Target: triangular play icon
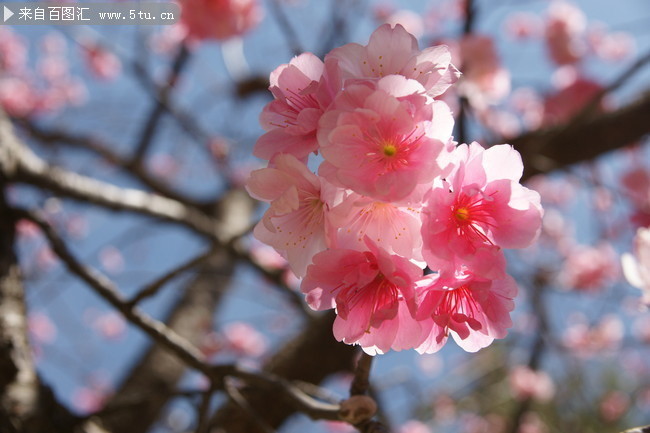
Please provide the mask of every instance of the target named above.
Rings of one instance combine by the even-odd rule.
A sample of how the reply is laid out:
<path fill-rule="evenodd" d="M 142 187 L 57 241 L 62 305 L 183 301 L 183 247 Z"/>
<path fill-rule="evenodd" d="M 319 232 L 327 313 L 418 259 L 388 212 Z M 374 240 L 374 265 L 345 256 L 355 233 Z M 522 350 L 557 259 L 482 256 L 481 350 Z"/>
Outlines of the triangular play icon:
<path fill-rule="evenodd" d="M 8 6 L 4 6 L 4 22 L 6 22 L 9 18 L 13 16 L 14 14 L 11 10 L 6 7 Z"/>

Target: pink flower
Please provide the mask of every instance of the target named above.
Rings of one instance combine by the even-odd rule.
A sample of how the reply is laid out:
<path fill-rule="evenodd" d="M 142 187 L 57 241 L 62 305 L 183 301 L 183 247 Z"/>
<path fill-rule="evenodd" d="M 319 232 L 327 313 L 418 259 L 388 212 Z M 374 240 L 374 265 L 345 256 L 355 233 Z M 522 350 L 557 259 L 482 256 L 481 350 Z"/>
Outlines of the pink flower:
<path fill-rule="evenodd" d="M 28 327 L 30 335 L 37 342 L 47 344 L 54 342 L 57 335 L 57 327 L 45 313 L 41 312 L 34 312 L 29 315 L 28 320 Z"/>
<path fill-rule="evenodd" d="M 325 162 L 320 166 L 319 174 L 335 184 L 349 188 L 360 194 L 384 201 L 395 201 L 403 199 L 413 192 L 417 185 L 431 182 L 441 171 L 436 159 L 450 138 L 454 120 L 446 104 L 438 101 L 431 101 L 420 93 L 422 87 L 418 82 L 397 76 L 390 76 L 377 81 L 377 89 L 367 85 L 350 86 L 334 100 L 334 108 L 324 115 L 321 121 L 319 135 L 320 150 Z"/>
<path fill-rule="evenodd" d="M 542 402 L 549 401 L 553 396 L 555 392 L 555 387 L 551 378 L 546 372 L 533 370 L 525 366 L 521 365 L 515 367 L 510 371 L 509 378 L 510 387 L 516 398 L 520 400 L 534 399 Z"/>
<path fill-rule="evenodd" d="M 262 355 L 266 352 L 268 345 L 266 337 L 260 333 L 254 328 L 248 324 L 243 322 L 234 322 L 225 326 L 223 331 L 225 339 L 226 348 L 242 356 L 258 357 Z"/>
<path fill-rule="evenodd" d="M 534 37 L 539 35 L 541 31 L 541 19 L 536 15 L 529 12 L 514 12 L 508 16 L 504 24 L 505 29 L 507 34 L 511 37 L 518 40 Z"/>
<path fill-rule="evenodd" d="M 423 209 L 423 222 L 422 229 L 424 258 L 432 269 L 448 268 L 456 255 L 466 264 L 488 266 L 485 259 L 498 248 L 523 248 L 531 244 L 540 233 L 542 213 L 539 194 L 518 184 L 523 168 L 520 155 L 510 145 L 498 145 L 485 150 L 476 142 L 469 145 L 460 145 L 455 151 L 457 167 L 445 180 L 436 183 L 426 199 Z"/>
<path fill-rule="evenodd" d="M 503 338 L 512 324 L 509 313 L 515 308 L 513 300 L 518 290 L 515 282 L 510 276 L 504 275 L 501 279 L 489 280 L 469 273 L 455 275 L 449 278 L 437 276 L 423 279 L 418 283 L 418 308 L 416 319 L 427 322 L 430 327 L 430 331 L 426 339 L 416 350 L 421 353 L 433 353 L 442 349 L 450 334 L 459 346 L 469 352 L 475 352 L 489 345 L 496 338 Z"/>
<path fill-rule="evenodd" d="M 9 115 L 17 117 L 26 117 L 36 112 L 38 103 L 38 96 L 35 90 L 29 82 L 22 78 L 7 76 L 0 76 L 0 105 Z"/>
<path fill-rule="evenodd" d="M 0 73 L 19 73 L 24 69 L 27 57 L 27 44 L 21 36 L 14 33 L 10 27 L 2 26 L 0 29 Z"/>
<path fill-rule="evenodd" d="M 419 50 L 417 40 L 398 23 L 393 29 L 390 24 L 384 24 L 372 33 L 368 45 L 364 46 L 354 43 L 347 44 L 331 51 L 325 58 L 325 62 L 336 61 L 341 70 L 341 78 L 344 84 L 347 80 L 376 79 L 393 74 L 416 80 L 422 85 L 429 96 L 434 97 L 441 95 L 457 80 L 460 75 L 458 71 L 451 63 L 451 54 L 446 46 L 437 46 Z"/>
<path fill-rule="evenodd" d="M 276 99 L 265 106 L 260 117 L 260 123 L 267 132 L 258 139 L 253 154 L 259 158 L 269 160 L 277 153 L 289 153 L 304 161 L 311 152 L 316 152 L 318 148 L 318 143 L 316 139 L 316 131 L 320 117 L 328 104 L 327 98 L 319 97 L 320 84 L 324 68 L 323 62 L 311 53 L 304 53 L 293 58 L 289 64 L 282 65 L 274 70 L 270 76 L 270 90 Z"/>
<path fill-rule="evenodd" d="M 544 102 L 544 113 L 542 123 L 547 126 L 567 122 L 577 114 L 601 92 L 603 88 L 600 84 L 586 78 L 576 76 L 570 83 L 566 84 L 557 92 L 546 96 Z M 598 111 L 603 111 L 604 107 L 601 101 L 597 107 Z"/>
<path fill-rule="evenodd" d="M 392 27 L 399 25 L 403 26 L 405 30 L 416 38 L 420 38 L 424 35 L 425 27 L 423 19 L 421 15 L 413 11 L 405 9 L 401 9 L 394 12 L 387 17 L 384 21 Z"/>
<path fill-rule="evenodd" d="M 326 234 L 329 229 L 327 221 L 327 212 L 334 203 L 336 192 L 321 178 L 310 172 L 307 166 L 290 154 L 280 154 L 271 161 L 274 167 L 257 170 L 252 172 L 246 186 L 248 191 L 253 197 L 270 203 L 270 207 L 253 231 L 257 239 L 272 246 L 287 259 L 292 270 L 299 276 L 303 276 L 312 256 L 326 248 Z"/>
<path fill-rule="evenodd" d="M 645 304 L 650 305 L 650 228 L 639 228 L 636 233 L 633 243 L 633 254 L 627 253 L 622 255 L 621 262 L 624 276 L 631 285 L 638 288 L 642 291 L 643 295 L 642 299 Z"/>
<path fill-rule="evenodd" d="M 638 165 L 626 171 L 621 179 L 621 185 L 624 189 L 626 194 L 629 196 L 630 202 L 633 207 L 632 221 L 637 225 L 646 226 L 650 226 L 650 172 L 643 166 Z"/>
<path fill-rule="evenodd" d="M 84 53 L 87 65 L 97 78 L 104 80 L 111 80 L 117 77 L 121 71 L 121 60 L 114 54 L 100 45 L 93 43 L 87 43 L 84 47 Z"/>
<path fill-rule="evenodd" d="M 510 91 L 510 76 L 508 71 L 501 66 L 492 37 L 484 35 L 470 34 L 463 37 L 459 46 L 462 63 L 461 68 L 463 75 L 460 85 L 460 91 L 467 96 L 471 103 L 479 109 L 502 100 Z"/>
<path fill-rule="evenodd" d="M 212 39 L 223 40 L 242 35 L 258 25 L 262 17 L 262 9 L 256 0 L 182 0 L 182 21 L 188 30 L 188 35 L 191 39 L 198 40 Z"/>
<path fill-rule="evenodd" d="M 411 317 L 414 306 L 414 283 L 423 274 L 421 269 L 403 257 L 389 254 L 375 246 L 370 239 L 366 238 L 366 244 L 369 250 L 363 252 L 346 249 L 331 249 L 317 254 L 313 259 L 313 264 L 309 266 L 301 287 L 302 292 L 306 294 L 306 301 L 313 310 L 325 310 L 336 307 L 337 315 L 334 325 L 334 334 L 337 340 L 350 344 L 359 344 L 371 354 L 384 352 L 392 348 L 396 350 L 411 348 L 420 343 L 419 326 Z M 404 330 L 399 332 L 401 326 Z"/>
<path fill-rule="evenodd" d="M 556 1 L 551 4 L 545 30 L 546 45 L 550 58 L 558 65 L 574 64 L 580 61 L 585 52 L 585 47 L 583 36 L 586 26 L 586 19 L 582 11 L 572 4 L 562 1 Z"/>
<path fill-rule="evenodd" d="M 419 421 L 415 420 L 409 420 L 400 427 L 399 433 L 431 433 L 431 429 L 425 424 Z"/>
<path fill-rule="evenodd" d="M 558 278 L 561 283 L 569 289 L 587 291 L 593 291 L 601 289 L 606 285 L 615 281 L 619 274 L 618 256 L 612 247 L 608 244 L 602 244 L 596 247 L 586 246 L 574 246 L 567 254 L 567 258 L 564 262 L 564 266 Z"/>

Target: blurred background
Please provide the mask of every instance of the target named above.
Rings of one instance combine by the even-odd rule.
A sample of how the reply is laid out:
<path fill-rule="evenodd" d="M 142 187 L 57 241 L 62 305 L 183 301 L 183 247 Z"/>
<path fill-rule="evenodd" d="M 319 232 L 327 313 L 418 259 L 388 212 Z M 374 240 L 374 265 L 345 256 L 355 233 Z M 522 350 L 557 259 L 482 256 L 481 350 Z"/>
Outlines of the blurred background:
<path fill-rule="evenodd" d="M 356 350 L 335 341 L 331 333 L 332 314 L 311 314 L 283 257 L 253 238 L 250 231 L 266 208 L 248 197 L 243 187 L 249 172 L 266 164 L 252 156 L 253 144 L 263 132 L 257 118 L 270 97 L 268 73 L 303 51 L 322 57 L 333 48 L 351 42 L 366 44 L 370 33 L 382 23 L 401 24 L 425 46 L 447 43 L 464 77 L 442 97 L 456 114 L 455 139 L 460 142 L 511 143 L 523 154 L 526 186 L 541 193 L 545 214 L 540 242 L 524 251 L 508 252 L 508 268 L 520 287 L 510 335 L 473 355 L 449 343 L 439 353 L 393 352 L 374 358 L 370 390 L 380 406 L 379 419 L 393 431 L 404 433 L 449 432 L 477 433 L 618 432 L 650 421 L 650 317 L 640 291 L 625 279 L 620 255 L 635 252 L 636 229 L 650 225 L 650 157 L 647 137 L 650 127 L 650 7 L 647 1 L 473 0 L 390 1 L 352 0 L 181 0 L 182 20 L 170 26 L 0 25 L 0 133 L 2 270 L 3 276 L 2 366 L 23 358 L 18 370 L 32 376 L 27 387 L 39 395 L 34 407 L 56 425 L 48 404 L 73 421 L 39 430 L 26 422 L 17 431 L 196 432 L 355 432 L 347 423 L 312 420 L 266 388 L 239 376 L 218 386 L 191 363 L 160 347 L 160 339 L 145 332 L 134 307 L 171 328 L 209 364 L 240 366 L 294 380 L 309 394 L 334 403 L 348 396 Z M 12 401 L 9 367 L 1 378 L 2 402 Z M 9 305 L 10 293 L 25 301 L 26 310 Z M 19 266 L 20 277 L 9 281 L 11 267 Z M 3 403 L 3 417 L 14 409 Z M 43 398 L 45 386 L 54 394 Z"/>

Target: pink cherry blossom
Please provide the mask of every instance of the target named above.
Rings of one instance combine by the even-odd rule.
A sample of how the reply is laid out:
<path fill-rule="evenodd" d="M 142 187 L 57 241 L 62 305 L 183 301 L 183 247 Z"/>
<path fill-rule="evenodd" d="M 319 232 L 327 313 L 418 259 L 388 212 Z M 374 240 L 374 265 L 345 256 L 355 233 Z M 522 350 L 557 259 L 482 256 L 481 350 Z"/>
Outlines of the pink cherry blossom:
<path fill-rule="evenodd" d="M 335 109 L 329 111 L 321 120 L 319 135 L 320 151 L 325 160 L 318 173 L 332 182 L 382 201 L 394 201 L 403 199 L 413 192 L 417 185 L 430 182 L 442 172 L 436 159 L 445 148 L 445 144 L 450 138 L 453 121 L 448 107 L 440 101 L 430 102 L 427 97 L 417 92 L 423 88 L 418 82 L 397 76 L 390 76 L 377 81 L 377 89 L 366 85 L 349 86 L 334 102 Z"/>
<path fill-rule="evenodd" d="M 542 23 L 538 15 L 528 12 L 514 12 L 508 16 L 504 24 L 506 33 L 512 38 L 520 40 L 538 36 L 541 32 Z"/>
<path fill-rule="evenodd" d="M 33 87 L 25 79 L 9 76 L 0 76 L 0 105 L 9 115 L 17 117 L 26 117 L 32 114 L 36 111 L 38 102 L 38 97 Z"/>
<path fill-rule="evenodd" d="M 434 353 L 442 348 L 450 335 L 460 347 L 469 352 L 475 352 L 489 345 L 496 338 L 504 338 L 511 324 L 510 313 L 514 307 L 513 299 L 518 291 L 515 281 L 509 276 L 505 275 L 501 279 L 490 280 L 466 273 L 448 277 L 431 277 L 421 280 L 418 285 L 418 308 L 416 319 L 427 322 L 431 326 L 429 335 L 416 350 L 421 353 Z"/>
<path fill-rule="evenodd" d="M 438 269 L 458 255 L 465 263 L 479 264 L 485 258 L 485 249 L 504 248 L 523 248 L 531 244 L 540 233 L 542 213 L 539 194 L 518 184 L 523 168 L 520 155 L 510 145 L 500 145 L 484 150 L 477 142 L 470 145 L 461 145 L 454 151 L 458 164 L 455 170 L 445 180 L 436 183 L 427 198 L 423 210 L 423 255 L 429 266 Z"/>
<path fill-rule="evenodd" d="M 350 344 L 360 344 L 372 354 L 385 352 L 392 347 L 396 350 L 410 348 L 421 342 L 420 335 L 411 328 L 419 329 L 419 325 L 411 318 L 414 305 L 414 284 L 422 275 L 421 269 L 403 257 L 391 255 L 376 247 L 370 239 L 366 238 L 367 251 L 358 251 L 346 249 L 332 249 L 321 252 L 314 257 L 301 286 L 301 290 L 306 294 L 306 300 L 312 309 L 321 310 L 336 308 L 337 316 L 334 325 L 334 334 L 337 340 Z M 400 325 L 407 328 L 408 332 L 399 332 Z"/>
<path fill-rule="evenodd" d="M 400 427 L 399 433 L 432 433 L 431 429 L 425 424 L 419 421 L 415 420 L 409 420 Z"/>
<path fill-rule="evenodd" d="M 274 167 L 261 169 L 252 172 L 246 186 L 250 194 L 258 199 L 270 202 L 270 207 L 253 231 L 256 238 L 270 245 L 283 254 L 288 261 L 291 268 L 298 276 L 303 276 L 312 256 L 326 248 L 326 233 L 330 229 L 327 220 L 327 213 L 330 207 L 334 205 L 337 192 L 330 187 L 325 180 L 311 173 L 307 167 L 290 154 L 280 154 L 272 160 Z"/>
<path fill-rule="evenodd" d="M 510 76 L 508 71 L 501 66 L 492 37 L 478 34 L 470 34 L 463 37 L 460 42 L 459 47 L 463 76 L 460 85 L 459 91 L 469 99 L 473 106 L 482 109 L 487 105 L 496 103 L 503 99 L 510 91 Z"/>
<path fill-rule="evenodd" d="M 21 36 L 13 32 L 9 26 L 0 26 L 0 73 L 19 73 L 24 69 L 27 57 L 27 43 Z"/>
<path fill-rule="evenodd" d="M 260 123 L 267 132 L 260 137 L 255 146 L 254 155 L 260 158 L 268 160 L 278 153 L 290 153 L 302 161 L 312 152 L 316 152 L 318 148 L 318 143 L 316 139 L 316 131 L 319 120 L 329 102 L 326 97 L 319 95 L 320 84 L 324 68 L 323 62 L 311 53 L 304 53 L 293 58 L 289 64 L 281 65 L 272 72 L 270 78 L 270 90 L 276 99 L 265 106 L 260 117 Z"/>
<path fill-rule="evenodd" d="M 420 52 L 416 38 L 407 32 L 402 25 L 398 24 L 393 28 L 388 24 L 384 24 L 372 33 L 368 45 L 364 46 L 354 43 L 347 44 L 331 51 L 325 58 L 325 62 L 332 61 L 337 62 L 344 84 L 347 80 L 376 79 L 390 75 L 401 75 L 408 78 L 417 80 L 422 85 L 429 96 L 434 97 L 441 95 L 457 80 L 460 74 L 455 66 L 451 64 L 451 55 L 448 48 L 444 46 L 428 47 Z"/>
<path fill-rule="evenodd" d="M 421 249 L 422 243 L 420 234 L 421 222 L 418 210 L 413 207 L 379 201 L 352 192 L 344 198 L 331 212 L 333 223 L 339 228 L 333 241 L 333 245 L 339 248 L 366 250 L 364 239 L 366 236 L 389 253 L 422 261 Z"/>
<path fill-rule="evenodd" d="M 636 162 L 632 162 L 633 166 L 626 170 L 620 181 L 623 188 L 627 196 L 629 196 L 630 202 L 633 207 L 633 213 L 631 218 L 634 223 L 639 226 L 650 226 L 650 172 L 644 167 L 638 164 L 638 159 L 634 158 Z"/>
<path fill-rule="evenodd" d="M 626 253 L 621 258 L 624 275 L 627 280 L 631 285 L 640 289 L 643 295 L 642 300 L 645 304 L 650 305 L 650 228 L 639 228 L 636 233 L 633 243 L 633 254 Z"/>
<path fill-rule="evenodd" d="M 607 244 L 602 244 L 594 247 L 581 245 L 575 246 L 569 250 L 558 279 L 567 289 L 586 291 L 596 291 L 615 281 L 619 274 L 620 269 L 617 255 L 611 245 Z"/>
<path fill-rule="evenodd" d="M 86 62 L 89 68 L 97 78 L 104 80 L 111 80 L 117 77 L 121 71 L 121 61 L 117 56 L 105 48 L 95 43 L 87 42 L 83 48 Z"/>
<path fill-rule="evenodd" d="M 545 38 L 547 50 L 551 59 L 558 65 L 574 64 L 580 61 L 585 53 L 585 42 L 583 38 L 586 27 L 586 18 L 581 10 L 569 3 L 559 0 L 553 2 L 549 8 L 548 17 L 545 30 Z"/>
<path fill-rule="evenodd" d="M 28 326 L 30 337 L 34 339 L 36 343 L 47 344 L 54 342 L 57 336 L 57 328 L 48 315 L 42 312 L 29 313 L 28 322 Z"/>
<path fill-rule="evenodd" d="M 257 26 L 262 19 L 262 10 L 257 0 L 182 0 L 182 21 L 187 28 L 188 36 L 194 40 L 204 40 L 208 39 L 225 40 L 236 36 L 240 36 Z"/>
<path fill-rule="evenodd" d="M 249 324 L 242 322 L 236 322 L 228 324 L 224 327 L 223 334 L 225 338 L 225 348 L 238 354 L 243 356 L 258 357 L 264 354 L 268 347 L 268 343 L 266 337 Z"/>
<path fill-rule="evenodd" d="M 555 392 L 555 387 L 551 378 L 546 372 L 533 370 L 523 365 L 513 367 L 509 374 L 509 382 L 511 390 L 517 399 L 522 400 L 533 399 L 544 402 L 550 400 L 553 396 Z"/>
<path fill-rule="evenodd" d="M 576 76 L 570 83 L 566 84 L 558 91 L 545 97 L 544 102 L 544 113 L 542 123 L 545 125 L 550 125 L 567 122 L 584 108 L 603 90 L 603 86 L 598 83 L 583 77 Z M 599 102 L 596 108 L 599 111 L 603 111 L 604 107 L 603 103 Z"/>
<path fill-rule="evenodd" d="M 424 35 L 425 29 L 424 22 L 421 15 L 413 11 L 405 9 L 401 9 L 392 13 L 385 19 L 385 23 L 389 24 L 392 28 L 399 24 L 399 25 L 403 26 L 405 30 L 416 38 L 420 38 Z"/>

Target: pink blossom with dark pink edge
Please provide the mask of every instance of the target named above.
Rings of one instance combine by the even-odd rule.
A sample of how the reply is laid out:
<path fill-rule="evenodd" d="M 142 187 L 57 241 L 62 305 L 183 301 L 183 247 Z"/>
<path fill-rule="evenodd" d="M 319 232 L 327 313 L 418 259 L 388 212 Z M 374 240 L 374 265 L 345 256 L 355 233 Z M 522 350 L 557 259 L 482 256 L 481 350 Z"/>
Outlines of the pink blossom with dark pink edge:
<path fill-rule="evenodd" d="M 269 208 L 254 229 L 254 234 L 257 239 L 272 246 L 287 259 L 292 270 L 299 276 L 304 275 L 313 255 L 327 248 L 326 234 L 331 230 L 327 215 L 330 208 L 337 204 L 344 192 L 336 189 L 330 185 L 322 178 L 315 175 L 301 162 L 292 155 L 282 153 L 272 160 L 273 167 L 253 171 L 248 179 L 246 188 L 253 197 L 271 203 Z"/>
<path fill-rule="evenodd" d="M 430 276 L 420 281 L 417 288 L 418 306 L 416 317 L 418 321 L 428 322 L 431 326 L 430 334 L 416 350 L 420 353 L 434 353 L 442 348 L 450 335 L 460 347 L 469 352 L 475 352 L 489 345 L 496 338 L 504 338 L 512 324 L 510 313 L 514 308 L 513 300 L 517 293 L 518 289 L 514 279 L 507 275 L 493 280 L 479 277 L 468 272 L 448 277 Z"/>
<path fill-rule="evenodd" d="M 405 198 L 413 192 L 418 184 L 430 183 L 442 171 L 436 159 L 445 148 L 445 144 L 450 139 L 453 119 L 445 103 L 431 101 L 421 93 L 422 87 L 418 82 L 397 76 L 389 76 L 378 81 L 376 90 L 373 85 L 355 85 L 350 87 L 335 100 L 334 107 L 322 119 L 319 133 L 320 151 L 325 160 L 321 165 L 318 173 L 333 183 L 349 188 L 358 193 L 383 201 L 397 201 Z"/>
<path fill-rule="evenodd" d="M 181 20 L 187 30 L 189 40 L 200 41 L 212 39 L 222 41 L 237 36 L 241 36 L 256 27 L 263 17 L 263 11 L 257 0 L 181 0 L 182 13 Z"/>
<path fill-rule="evenodd" d="M 584 38 L 584 34 L 587 22 L 584 13 L 572 4 L 561 0 L 552 2 L 549 8 L 547 20 L 545 26 L 545 38 L 546 46 L 550 59 L 558 65 L 576 64 L 582 59 L 586 52 L 586 46 Z"/>
<path fill-rule="evenodd" d="M 417 40 L 398 23 L 393 29 L 390 24 L 384 24 L 372 33 L 366 46 L 354 43 L 350 43 L 332 50 L 325 58 L 326 63 L 330 60 L 336 61 L 340 69 L 341 77 L 345 89 L 347 80 L 377 79 L 390 75 L 400 75 L 418 81 L 424 88 L 426 93 L 433 98 L 445 92 L 451 85 L 457 81 L 460 74 L 455 66 L 451 64 L 451 55 L 447 46 L 436 46 L 419 50 Z"/>
<path fill-rule="evenodd" d="M 524 169 L 519 153 L 508 145 L 498 145 L 485 150 L 476 142 L 469 145 L 460 145 L 455 151 L 457 166 L 446 180 L 436 182 L 426 199 L 422 211 L 423 256 L 433 269 L 444 265 L 444 261 L 452 261 L 456 256 L 469 266 L 480 266 L 490 254 L 496 258 L 494 251 L 500 248 L 523 248 L 531 244 L 539 235 L 543 213 L 538 193 L 522 186 L 518 182 Z"/>
<path fill-rule="evenodd" d="M 318 150 L 318 143 L 316 137 L 316 131 L 320 117 L 331 101 L 327 97 L 328 92 L 321 89 L 327 83 L 322 80 L 324 65 L 320 59 L 311 53 L 304 53 L 293 58 L 289 64 L 284 64 L 275 69 L 270 76 L 270 89 L 275 99 L 265 106 L 260 116 L 260 124 L 267 132 L 260 137 L 256 142 L 253 154 L 262 159 L 270 160 L 277 153 L 290 153 L 300 160 L 306 161 L 309 154 Z"/>
<path fill-rule="evenodd" d="M 306 301 L 313 310 L 325 310 L 336 307 L 337 315 L 334 325 L 334 334 L 337 340 L 350 344 L 361 344 L 363 348 L 371 353 L 382 353 L 391 348 L 403 349 L 419 337 L 412 330 L 420 326 L 411 321 L 415 306 L 414 282 L 422 277 L 422 270 L 405 258 L 389 254 L 376 246 L 370 239 L 366 237 L 366 244 L 369 250 L 363 252 L 346 249 L 330 249 L 315 255 L 301 286 L 302 292 L 306 294 Z M 407 331 L 400 333 L 400 326 L 408 327 Z"/>
<path fill-rule="evenodd" d="M 650 228 L 639 228 L 637 231 L 633 241 L 633 246 L 632 253 L 624 253 L 621 258 L 621 263 L 624 275 L 629 284 L 641 290 L 642 294 L 642 302 L 650 307 Z"/>

